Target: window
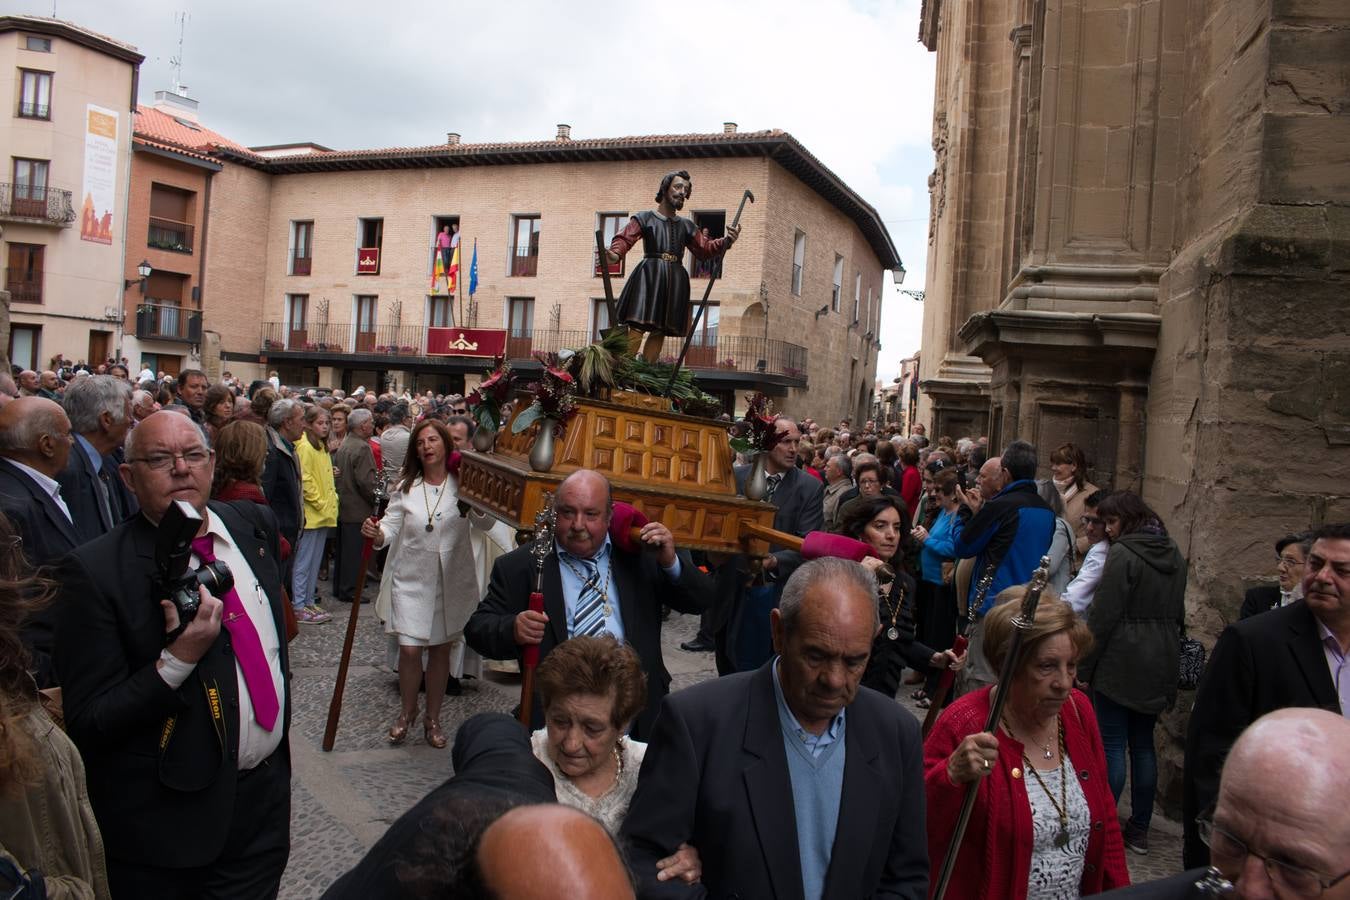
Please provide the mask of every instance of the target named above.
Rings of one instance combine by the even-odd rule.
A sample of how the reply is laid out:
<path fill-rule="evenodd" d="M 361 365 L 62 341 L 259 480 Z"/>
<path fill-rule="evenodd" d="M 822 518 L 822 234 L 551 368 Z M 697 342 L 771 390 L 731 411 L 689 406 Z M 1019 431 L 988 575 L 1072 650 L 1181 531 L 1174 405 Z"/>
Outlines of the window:
<path fill-rule="evenodd" d="M 294 350 L 305 350 L 308 342 L 308 327 L 307 316 L 308 294 L 289 294 L 286 298 L 287 340 L 287 349 Z"/>
<path fill-rule="evenodd" d="M 539 216 L 522 216 L 512 216 L 512 244 L 509 251 L 510 266 L 509 275 L 514 276 L 534 277 L 537 273 L 541 221 Z"/>
<path fill-rule="evenodd" d="M 831 309 L 837 313 L 840 309 L 842 289 L 842 284 L 844 269 L 844 258 L 836 253 L 833 274 Z"/>
<path fill-rule="evenodd" d="M 591 341 L 596 342 L 601 340 L 601 332 L 609 328 L 611 324 L 606 303 L 603 298 L 592 298 L 591 305 Z"/>
<path fill-rule="evenodd" d="M 726 217 L 724 211 L 712 211 L 710 212 L 696 212 L 692 214 L 695 225 L 702 230 L 706 230 L 709 239 L 717 239 L 725 236 Z M 693 258 L 691 273 L 691 277 L 697 278 L 720 277 L 721 271 L 722 257 L 708 260 Z"/>
<path fill-rule="evenodd" d="M 454 320 L 452 298 L 444 295 L 432 295 L 427 298 L 428 303 L 426 320 L 429 327 L 454 327 Z"/>
<path fill-rule="evenodd" d="M 857 325 L 860 320 L 861 290 L 862 274 L 859 272 L 855 274 L 855 280 L 854 299 L 852 324 Z"/>
<path fill-rule="evenodd" d="M 46 192 L 49 175 L 49 162 L 42 160 L 15 158 L 13 162 L 13 196 L 11 210 L 13 215 L 45 219 L 47 210 Z"/>
<path fill-rule="evenodd" d="M 50 38 L 29 35 L 25 37 L 25 49 L 30 51 L 50 53 L 52 50 L 52 43 Z"/>
<path fill-rule="evenodd" d="M 866 305 L 866 319 L 868 330 L 875 331 L 873 324 L 873 303 L 872 305 L 873 293 L 872 288 L 869 286 L 867 290 Z"/>
<path fill-rule="evenodd" d="M 51 119 L 52 73 L 25 69 L 20 69 L 20 97 L 17 113 L 18 117 L 47 120 Z"/>
<path fill-rule="evenodd" d="M 6 288 L 11 294 L 11 302 L 28 303 L 42 303 L 43 245 L 34 245 L 10 242 L 6 275 Z"/>
<path fill-rule="evenodd" d="M 374 352 L 376 341 L 377 295 L 356 295 L 355 300 L 355 352 Z"/>
<path fill-rule="evenodd" d="M 26 369 L 40 371 L 42 367 L 38 365 L 41 330 L 41 325 L 12 324 L 8 350 L 11 364 Z"/>
<path fill-rule="evenodd" d="M 149 221 L 147 239 L 147 247 L 189 254 L 193 252 L 193 226 L 191 222 L 196 193 L 171 186 L 155 183 L 151 187 Z"/>
<path fill-rule="evenodd" d="M 625 228 L 630 217 L 625 213 L 599 213 L 598 218 L 599 229 L 602 233 L 602 243 L 604 247 L 608 248 L 614 237 Z M 621 260 L 609 267 L 611 276 L 623 277 L 625 260 Z M 602 273 L 598 250 L 594 255 L 593 273 L 595 277 L 601 277 Z"/>
<path fill-rule="evenodd" d="M 314 223 L 309 220 L 292 221 L 290 271 L 291 275 L 307 276 L 311 274 L 312 264 L 313 237 Z"/>
<path fill-rule="evenodd" d="M 439 237 L 445 227 L 449 227 L 451 236 L 451 252 L 446 261 L 447 270 L 453 255 L 453 248 L 459 246 L 459 235 L 458 228 L 460 221 L 459 216 L 446 215 L 433 217 L 433 227 L 430 242 L 431 251 L 429 258 L 428 276 L 435 272 L 435 259 L 437 252 Z M 466 269 L 466 264 L 463 259 L 463 252 L 461 248 L 461 266 Z"/>
<path fill-rule="evenodd" d="M 507 303 L 507 319 L 508 333 L 506 354 L 508 358 L 530 358 L 532 347 L 534 298 L 509 297 Z"/>
<path fill-rule="evenodd" d="M 717 357 L 717 338 L 720 315 L 720 307 L 717 301 L 709 301 L 697 329 L 693 334 L 686 360 L 687 364 L 692 367 L 712 368 L 718 366 L 720 362 Z"/>
<path fill-rule="evenodd" d="M 358 224 L 357 275 L 378 275 L 380 271 L 380 257 L 382 245 L 383 218 L 360 218 Z"/>
<path fill-rule="evenodd" d="M 806 237 L 801 230 L 795 232 L 794 245 L 791 290 L 794 295 L 800 296 L 802 292 L 803 273 Z"/>

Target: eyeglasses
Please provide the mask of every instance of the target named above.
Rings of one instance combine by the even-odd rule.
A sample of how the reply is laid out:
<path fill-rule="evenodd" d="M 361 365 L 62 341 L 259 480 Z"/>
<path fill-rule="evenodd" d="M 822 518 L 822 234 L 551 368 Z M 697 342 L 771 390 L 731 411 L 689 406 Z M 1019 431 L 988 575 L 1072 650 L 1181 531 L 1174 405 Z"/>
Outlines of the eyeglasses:
<path fill-rule="evenodd" d="M 1214 824 L 1212 812 L 1207 812 L 1196 818 L 1200 838 L 1211 850 L 1214 864 L 1218 868 L 1231 870 L 1242 864 L 1249 855 L 1261 860 L 1273 885 L 1283 893 L 1302 898 L 1319 898 L 1326 891 L 1350 877 L 1350 870 L 1332 878 L 1312 870 L 1256 853 L 1240 840 Z"/>
<path fill-rule="evenodd" d="M 1282 555 L 1277 557 L 1276 567 L 1295 568 L 1304 564 L 1304 560 Z"/>
<path fill-rule="evenodd" d="M 181 458 L 189 469 L 198 469 L 205 465 L 212 457 L 212 451 L 201 449 L 194 449 L 179 453 L 157 453 L 138 458 L 128 459 L 129 463 L 143 463 L 151 469 L 158 471 L 168 471 L 173 469 L 177 460 Z"/>

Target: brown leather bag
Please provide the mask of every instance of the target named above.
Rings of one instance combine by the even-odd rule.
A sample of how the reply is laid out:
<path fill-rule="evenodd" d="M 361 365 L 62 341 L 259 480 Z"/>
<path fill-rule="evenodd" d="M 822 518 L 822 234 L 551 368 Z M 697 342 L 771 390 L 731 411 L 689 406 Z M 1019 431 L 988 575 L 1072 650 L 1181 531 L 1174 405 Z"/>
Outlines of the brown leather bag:
<path fill-rule="evenodd" d="M 283 586 L 281 590 L 282 593 L 286 639 L 288 644 L 295 639 L 299 632 L 298 624 L 288 591 Z"/>

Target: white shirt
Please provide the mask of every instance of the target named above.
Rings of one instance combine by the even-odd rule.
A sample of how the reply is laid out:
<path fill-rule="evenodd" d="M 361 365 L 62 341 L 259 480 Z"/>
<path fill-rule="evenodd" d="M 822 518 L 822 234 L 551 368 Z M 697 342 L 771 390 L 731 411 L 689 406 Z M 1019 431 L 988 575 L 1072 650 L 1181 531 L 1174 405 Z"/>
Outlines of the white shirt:
<path fill-rule="evenodd" d="M 272 731 L 267 731 L 257 721 L 242 670 L 236 659 L 236 669 L 239 703 L 239 734 L 237 766 L 240 771 L 252 769 L 273 753 L 282 741 L 286 713 L 285 706 L 284 679 L 280 662 L 280 640 L 271 610 L 271 605 L 248 559 L 239 549 L 223 524 L 207 511 L 208 533 L 213 536 L 213 550 L 218 560 L 225 562 L 235 576 L 235 590 L 257 633 L 271 672 L 279 707 L 277 720 Z M 195 668 L 195 663 L 187 663 L 172 657 L 165 652 L 165 665 L 159 669 L 159 674 L 168 685 L 178 689 Z M 201 566 L 201 560 L 194 552 L 189 563 L 194 568 Z"/>
<path fill-rule="evenodd" d="M 73 520 L 68 507 L 61 495 L 59 483 L 45 474 L 11 458 L 9 462 L 34 480 L 44 493 L 48 494 L 69 521 L 73 524 Z M 71 452 L 76 452 L 73 446 Z"/>
<path fill-rule="evenodd" d="M 138 384 L 148 381 L 152 383 L 155 379 L 154 373 L 147 367 L 141 370 L 137 377 Z"/>
<path fill-rule="evenodd" d="M 1067 586 L 1061 599 L 1069 603 L 1079 616 L 1084 616 L 1091 604 L 1097 587 L 1100 581 L 1104 565 L 1110 546 L 1109 540 L 1102 540 L 1092 545 L 1086 555 L 1077 575 Z"/>

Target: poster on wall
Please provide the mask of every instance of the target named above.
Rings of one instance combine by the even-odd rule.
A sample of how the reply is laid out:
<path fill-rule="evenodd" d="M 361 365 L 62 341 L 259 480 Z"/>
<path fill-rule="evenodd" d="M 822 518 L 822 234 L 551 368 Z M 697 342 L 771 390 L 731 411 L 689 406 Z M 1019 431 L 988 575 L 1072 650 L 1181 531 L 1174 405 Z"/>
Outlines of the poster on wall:
<path fill-rule="evenodd" d="M 89 104 L 86 115 L 84 173 L 80 234 L 82 240 L 105 244 L 112 244 L 113 215 L 116 193 L 116 175 L 118 112 Z"/>

